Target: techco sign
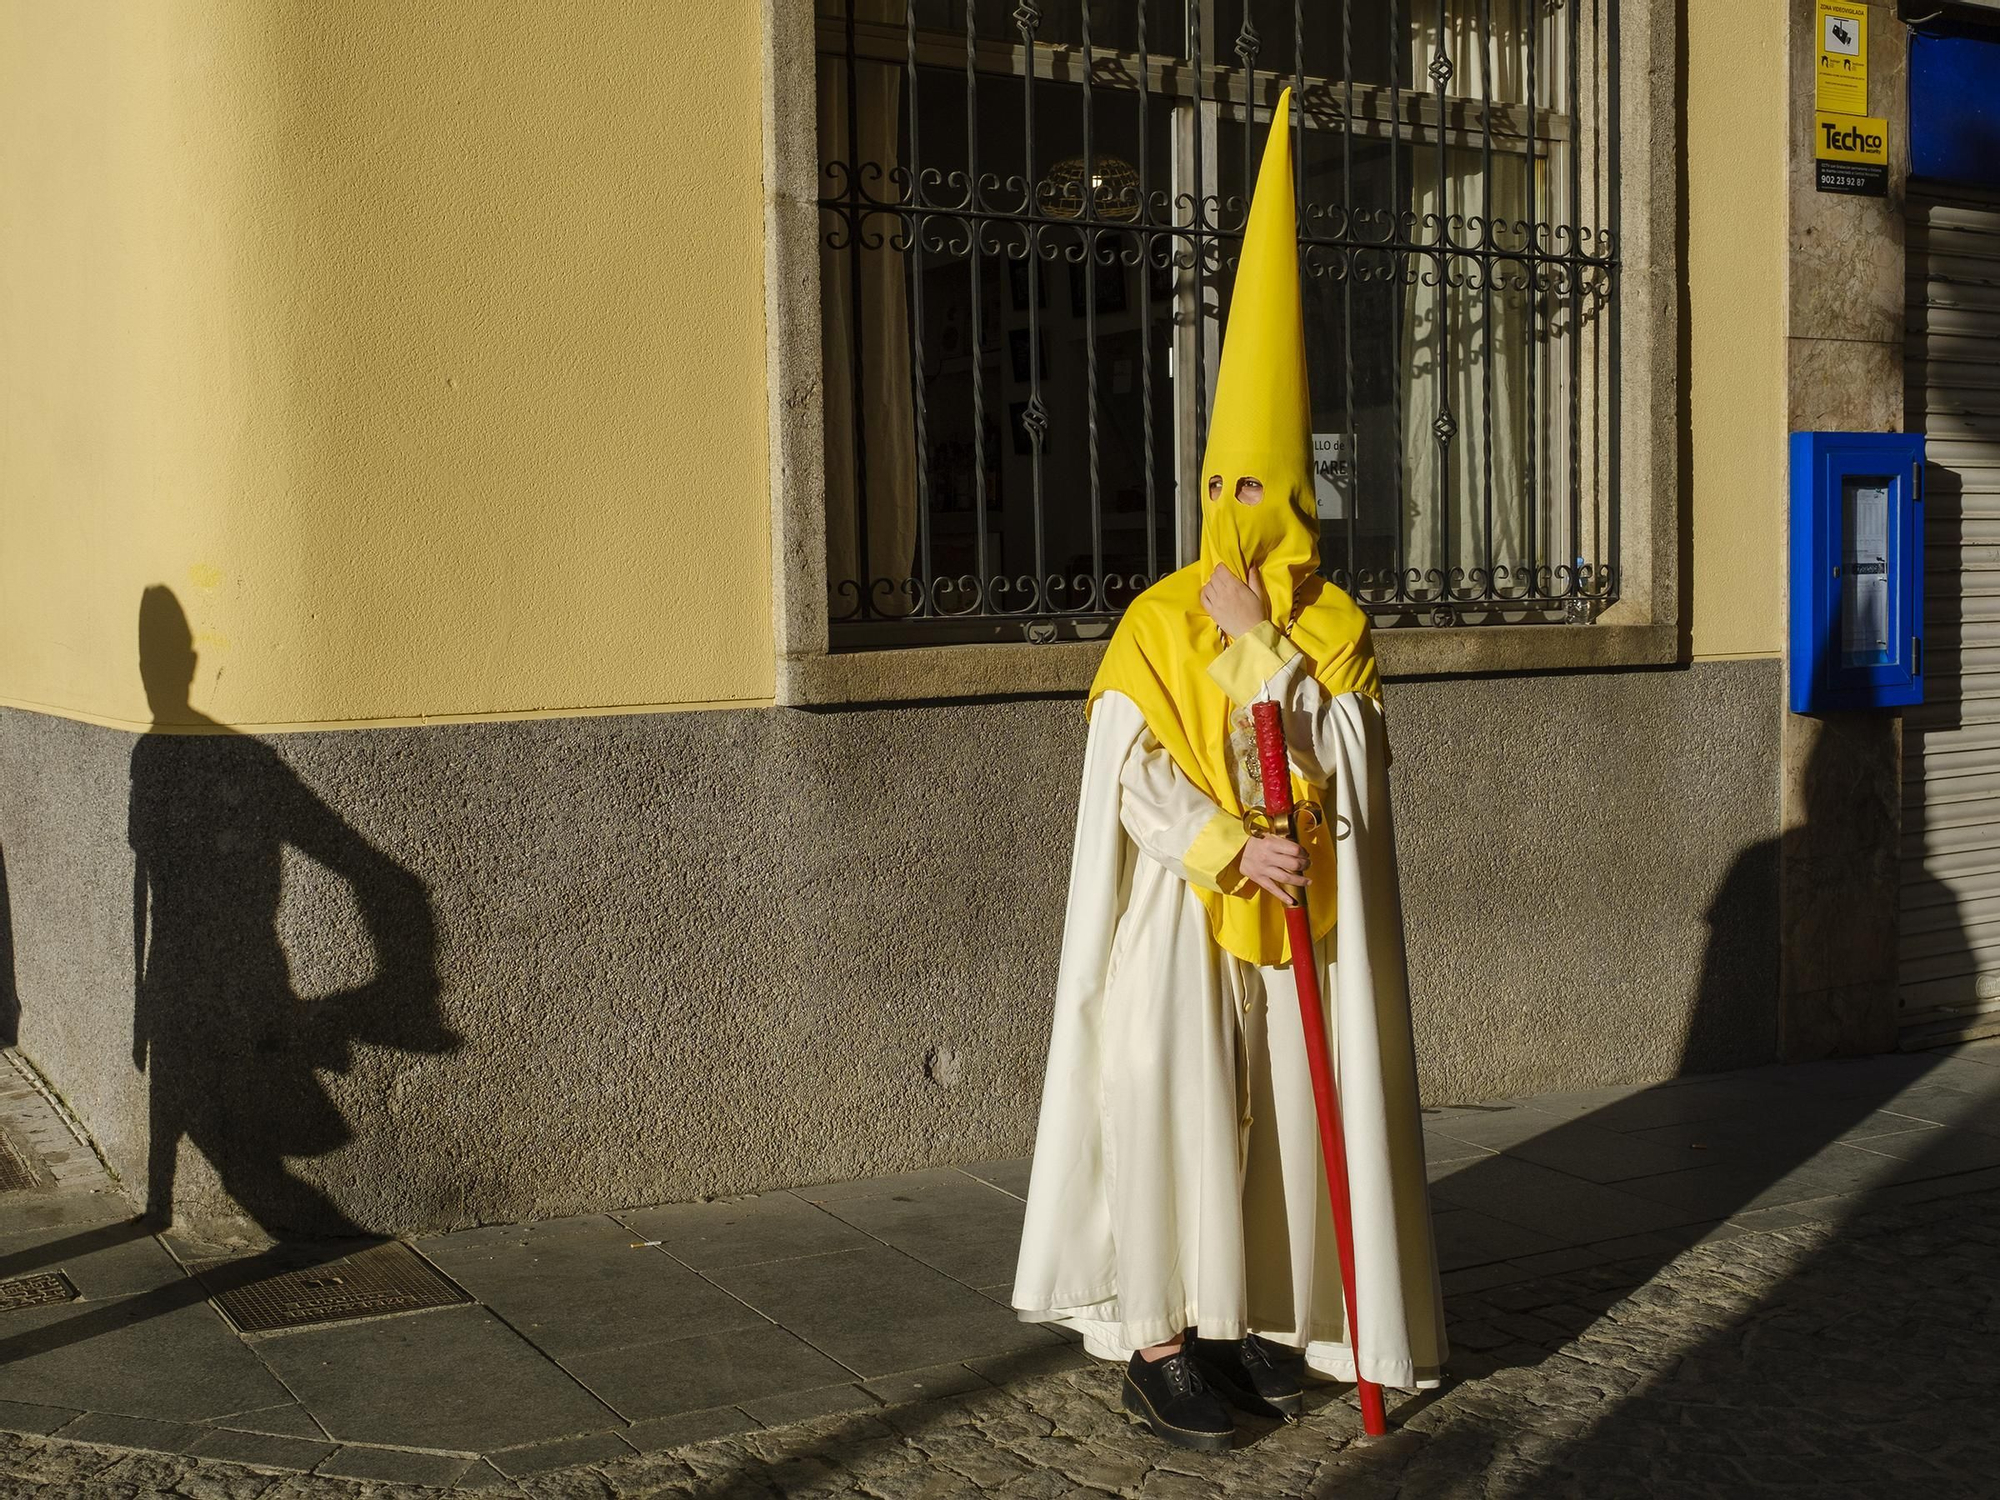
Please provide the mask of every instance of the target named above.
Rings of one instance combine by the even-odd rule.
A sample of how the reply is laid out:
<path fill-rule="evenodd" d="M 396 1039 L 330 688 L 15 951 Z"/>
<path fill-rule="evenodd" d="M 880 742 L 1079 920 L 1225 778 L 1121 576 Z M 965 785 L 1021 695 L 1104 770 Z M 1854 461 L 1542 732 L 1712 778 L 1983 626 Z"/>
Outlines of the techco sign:
<path fill-rule="evenodd" d="M 1822 117 L 1820 121 L 1821 149 L 1816 155 L 1829 158 L 1886 163 L 1886 137 L 1884 131 L 1871 120 L 1843 122 Z"/>
<path fill-rule="evenodd" d="M 1884 196 L 1887 185 L 1887 121 L 1881 118 L 1820 112 L 1816 116 L 1815 147 L 1815 186 L 1817 191 L 1872 196 Z"/>

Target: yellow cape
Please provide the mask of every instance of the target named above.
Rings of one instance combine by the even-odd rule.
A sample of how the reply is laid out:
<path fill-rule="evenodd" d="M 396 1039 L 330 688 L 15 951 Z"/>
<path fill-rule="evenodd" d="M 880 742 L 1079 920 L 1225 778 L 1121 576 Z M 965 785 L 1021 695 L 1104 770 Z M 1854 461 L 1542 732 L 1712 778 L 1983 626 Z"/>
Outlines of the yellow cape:
<path fill-rule="evenodd" d="M 1225 813 L 1238 818 L 1244 810 L 1229 769 L 1232 703 L 1208 671 L 1226 644 L 1199 600 L 1200 590 L 1219 565 L 1246 579 L 1254 567 L 1264 584 L 1273 620 L 1307 659 L 1307 669 L 1334 695 L 1357 690 L 1380 699 L 1380 687 L 1365 615 L 1344 591 L 1318 577 L 1318 524 L 1310 464 L 1310 409 L 1299 279 L 1287 88 L 1274 111 L 1239 262 L 1204 462 L 1200 560 L 1160 580 L 1132 603 L 1118 626 L 1090 691 L 1090 701 L 1111 690 L 1131 698 L 1180 770 Z M 1217 943 L 1239 958 L 1263 966 L 1287 961 L 1283 907 L 1254 885 L 1241 895 L 1197 889 Z M 1314 935 L 1323 936 L 1336 924 L 1331 882 L 1309 886 Z M 1331 839 L 1324 828 L 1305 841 L 1316 871 L 1334 869 Z M 1234 498 L 1239 478 L 1260 479 L 1264 499 L 1248 506 Z M 1294 795 L 1303 801 L 1312 791 L 1295 775 Z"/>

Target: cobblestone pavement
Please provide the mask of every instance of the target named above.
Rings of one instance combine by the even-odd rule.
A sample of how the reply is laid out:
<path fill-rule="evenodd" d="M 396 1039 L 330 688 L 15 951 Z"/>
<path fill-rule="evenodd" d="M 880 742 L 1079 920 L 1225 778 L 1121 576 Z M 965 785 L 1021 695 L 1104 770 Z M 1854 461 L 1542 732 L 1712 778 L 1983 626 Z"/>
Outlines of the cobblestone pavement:
<path fill-rule="evenodd" d="M 824 1418 L 649 1455 L 541 1474 L 494 1490 L 553 1500 L 672 1496 L 719 1500 L 769 1496 L 944 1500 L 978 1496 L 1301 1497 L 1414 1500 L 1782 1495 L 1985 1500 L 2000 1491 L 2000 1434 L 1991 1420 L 1990 1393 L 2000 1382 L 2000 1183 L 1958 1181 L 1948 1197 L 1869 1209 L 1850 1222 L 1806 1219 L 1786 1229 L 1738 1234 L 1690 1249 L 1661 1272 L 1647 1259 L 1453 1297 L 1449 1311 L 1462 1338 L 1488 1347 L 1457 1359 L 1455 1379 L 1438 1394 L 1403 1400 L 1389 1439 L 1358 1442 L 1358 1419 L 1337 1388 L 1323 1387 L 1303 1423 L 1247 1429 L 1234 1453 L 1211 1457 L 1176 1453 L 1157 1444 L 1119 1410 L 1117 1371 L 1097 1365 L 952 1398 Z M 419 1488 L 299 1475 L 29 1436 L 0 1437 L 0 1496 L 56 1500 L 338 1500 L 437 1493 Z"/>

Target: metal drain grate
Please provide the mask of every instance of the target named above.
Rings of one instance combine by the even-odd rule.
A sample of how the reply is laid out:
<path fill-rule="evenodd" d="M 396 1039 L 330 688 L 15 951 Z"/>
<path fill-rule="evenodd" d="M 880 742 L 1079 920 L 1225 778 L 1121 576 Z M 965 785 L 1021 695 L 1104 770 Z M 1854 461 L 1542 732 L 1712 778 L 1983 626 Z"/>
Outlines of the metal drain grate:
<path fill-rule="evenodd" d="M 61 1272 L 50 1272 L 0 1281 L 0 1312 L 38 1306 L 63 1303 L 76 1300 L 79 1294 L 73 1284 Z"/>
<path fill-rule="evenodd" d="M 7 1137 L 0 1135 L 0 1192 L 38 1187 L 40 1180 L 34 1169 Z"/>
<path fill-rule="evenodd" d="M 471 1300 L 402 1243 L 392 1241 L 313 1267 L 286 1272 L 218 1294 L 214 1300 L 238 1331 L 253 1333 L 368 1317 L 375 1317 L 466 1303 Z"/>

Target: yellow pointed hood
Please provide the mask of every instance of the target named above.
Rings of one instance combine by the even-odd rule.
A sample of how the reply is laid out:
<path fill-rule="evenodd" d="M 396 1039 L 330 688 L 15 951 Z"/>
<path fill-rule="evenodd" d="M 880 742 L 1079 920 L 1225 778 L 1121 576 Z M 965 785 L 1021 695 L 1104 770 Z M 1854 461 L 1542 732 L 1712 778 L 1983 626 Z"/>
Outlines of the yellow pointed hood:
<path fill-rule="evenodd" d="M 1358 691 L 1379 699 L 1380 689 L 1364 614 L 1342 590 L 1318 577 L 1318 529 L 1310 469 L 1310 408 L 1300 290 L 1287 88 L 1274 111 L 1239 262 L 1201 477 L 1203 514 L 1200 559 L 1155 583 L 1128 608 L 1106 652 L 1089 699 L 1115 691 L 1135 702 L 1151 731 L 1189 781 L 1216 804 L 1218 838 L 1240 823 L 1244 783 L 1233 770 L 1255 751 L 1246 708 L 1233 703 L 1209 672 L 1227 644 L 1199 601 L 1201 589 L 1218 565 L 1247 578 L 1254 567 L 1264 581 L 1273 623 L 1306 658 L 1307 670 L 1333 695 Z M 1288 959 L 1284 908 L 1253 885 L 1230 893 L 1196 887 L 1217 944 L 1247 962 L 1278 966 Z M 1311 887 L 1310 911 L 1316 935 L 1324 936 L 1336 923 L 1333 884 L 1324 878 Z M 1316 871 L 1334 870 L 1332 843 L 1323 827 L 1306 840 Z M 1264 499 L 1247 506 L 1234 497 L 1243 477 L 1261 481 Z M 1295 776 L 1295 799 L 1322 796 Z M 1222 480 L 1215 499 L 1207 495 L 1209 477 Z"/>
<path fill-rule="evenodd" d="M 1289 117 L 1290 89 L 1285 89 L 1274 111 L 1239 259 L 1202 469 L 1201 559 L 1211 570 L 1220 563 L 1246 580 L 1253 566 L 1263 577 L 1275 622 L 1283 626 L 1290 620 L 1295 592 L 1318 568 L 1318 521 L 1310 467 L 1311 413 L 1297 249 L 1296 211 Z M 1261 480 L 1264 499 L 1248 506 L 1236 499 L 1240 479 Z"/>

